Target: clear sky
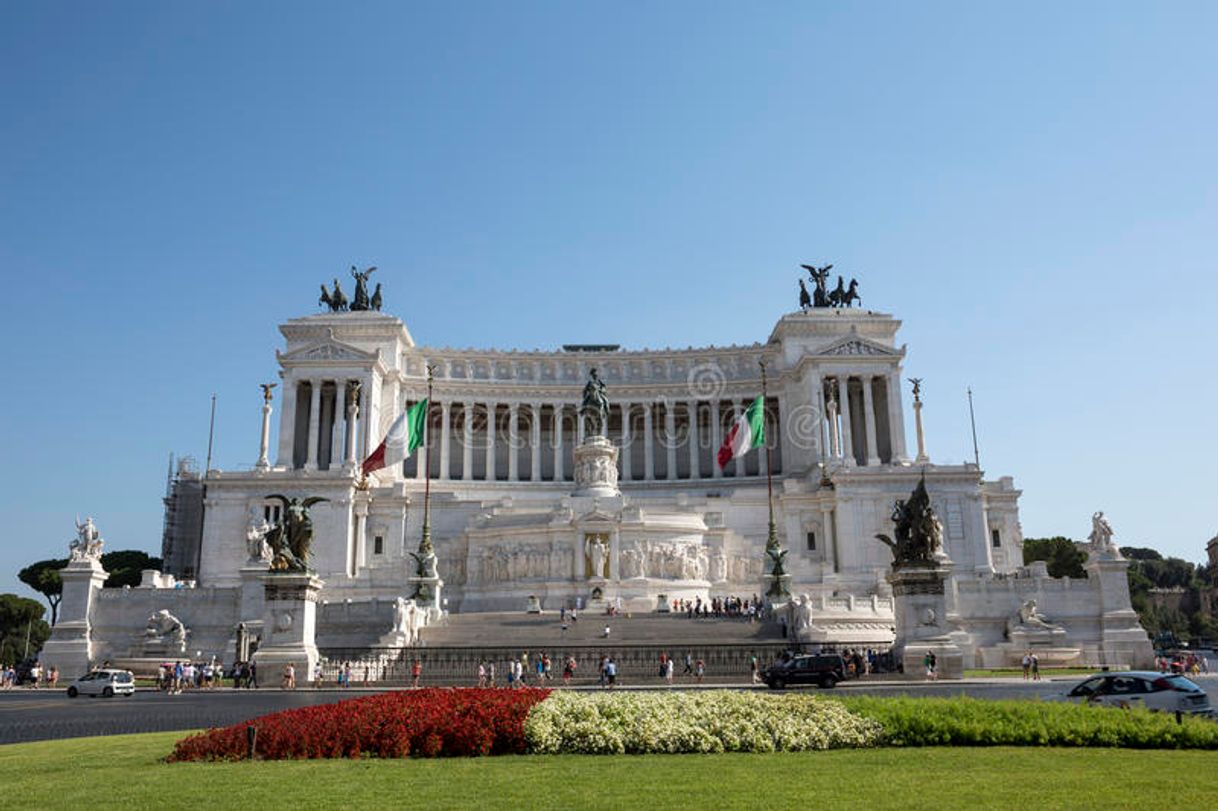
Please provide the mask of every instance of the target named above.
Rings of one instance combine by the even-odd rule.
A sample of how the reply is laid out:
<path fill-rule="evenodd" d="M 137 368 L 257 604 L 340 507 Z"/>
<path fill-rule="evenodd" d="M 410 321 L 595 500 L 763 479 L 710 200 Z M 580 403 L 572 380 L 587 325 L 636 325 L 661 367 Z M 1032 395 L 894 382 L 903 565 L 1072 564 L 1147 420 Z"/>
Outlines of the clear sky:
<path fill-rule="evenodd" d="M 1218 246 L 1218 3 L 697 3 L 6 3 L 0 13 L 0 258 L 7 306 L 0 321 L 0 590 L 21 589 L 14 572 L 28 561 L 65 553 L 76 513 L 94 515 L 110 548 L 159 549 L 167 455 L 205 455 L 210 394 L 219 395 L 214 467 L 238 468 L 256 460 L 261 382 L 274 379 L 281 320 L 315 311 L 318 285 L 354 264 L 379 266 L 387 304 L 422 344 L 534 349 L 569 342 L 619 342 L 632 348 L 759 342 L 795 303 L 799 262 L 830 262 L 860 282 L 865 305 L 903 318 L 908 375 L 923 377 L 931 458 L 957 463 L 972 456 L 965 387 L 975 390 L 982 463 L 988 474 L 1016 476 L 1025 535 L 1086 535 L 1092 511 L 1105 509 L 1122 544 L 1146 544 L 1196 561 L 1218 528 L 1214 260 Z"/>

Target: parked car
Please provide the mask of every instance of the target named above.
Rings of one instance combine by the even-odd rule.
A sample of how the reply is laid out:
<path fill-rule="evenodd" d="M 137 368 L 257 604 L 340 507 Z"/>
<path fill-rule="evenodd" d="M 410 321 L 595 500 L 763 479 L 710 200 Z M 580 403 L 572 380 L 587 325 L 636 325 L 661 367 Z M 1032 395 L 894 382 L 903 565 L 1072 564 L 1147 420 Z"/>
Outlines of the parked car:
<path fill-rule="evenodd" d="M 114 669 L 99 669 L 86 674 L 71 682 L 67 689 L 68 696 L 73 698 L 82 695 L 110 697 L 116 695 L 132 696 L 135 689 L 134 677 L 131 671 Z"/>
<path fill-rule="evenodd" d="M 800 654 L 776 661 L 762 672 L 762 679 L 772 689 L 782 689 L 789 685 L 804 684 L 815 684 L 821 688 L 833 688 L 839 682 L 849 678 L 846 662 L 840 654 Z"/>
<path fill-rule="evenodd" d="M 1213 710 L 1208 696 L 1200 686 L 1182 675 L 1161 673 L 1153 671 L 1131 671 L 1127 672 L 1097 674 L 1088 678 L 1067 693 L 1066 698 L 1077 703 L 1095 704 L 1125 708 L 1144 707 L 1153 711 L 1193 714 L 1211 714 Z"/>

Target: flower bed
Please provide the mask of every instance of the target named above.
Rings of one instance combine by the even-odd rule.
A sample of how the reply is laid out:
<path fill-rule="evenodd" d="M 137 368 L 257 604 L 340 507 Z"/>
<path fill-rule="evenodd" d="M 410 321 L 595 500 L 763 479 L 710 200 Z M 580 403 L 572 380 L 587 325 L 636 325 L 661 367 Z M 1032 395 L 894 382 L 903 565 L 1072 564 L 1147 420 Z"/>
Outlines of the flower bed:
<path fill-rule="evenodd" d="M 274 713 L 226 728 L 210 730 L 179 741 L 168 761 L 236 760 L 248 757 L 247 726 L 257 728 L 257 757 L 268 759 L 338 758 L 369 756 L 387 758 L 407 757 L 472 756 L 525 752 L 524 724 L 530 708 L 547 697 L 549 690 L 425 689 L 397 692 Z"/>
<path fill-rule="evenodd" d="M 1063 702 L 997 701 L 968 698 L 883 698 L 859 696 L 839 699 L 850 711 L 879 722 L 884 728 L 882 744 L 892 746 L 1039 746 L 1218 749 L 1218 724 L 1211 719 L 1185 717 L 1179 724 L 1171 714 L 1076 705 Z"/>
<path fill-rule="evenodd" d="M 880 741 L 881 724 L 850 712 L 837 702 L 805 694 L 772 695 L 735 691 L 702 691 L 651 693 L 557 693 L 533 708 L 524 727 L 529 750 L 535 753 L 621 754 L 797 751 L 870 746 Z"/>

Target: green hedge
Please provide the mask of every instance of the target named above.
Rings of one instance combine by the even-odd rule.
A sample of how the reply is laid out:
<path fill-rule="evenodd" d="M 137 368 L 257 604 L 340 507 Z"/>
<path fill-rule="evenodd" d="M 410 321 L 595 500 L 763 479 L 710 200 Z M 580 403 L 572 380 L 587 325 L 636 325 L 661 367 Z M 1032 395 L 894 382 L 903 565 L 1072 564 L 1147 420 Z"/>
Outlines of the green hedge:
<path fill-rule="evenodd" d="M 880 698 L 859 696 L 838 699 L 853 713 L 878 721 L 883 726 L 881 745 L 898 746 L 1050 746 L 1176 749 L 1218 749 L 1218 723 L 1214 719 L 1186 717 L 1178 724 L 1173 714 L 1152 713 L 1143 709 L 1126 710 L 1078 705 L 1064 702 L 996 701 L 968 698 Z"/>

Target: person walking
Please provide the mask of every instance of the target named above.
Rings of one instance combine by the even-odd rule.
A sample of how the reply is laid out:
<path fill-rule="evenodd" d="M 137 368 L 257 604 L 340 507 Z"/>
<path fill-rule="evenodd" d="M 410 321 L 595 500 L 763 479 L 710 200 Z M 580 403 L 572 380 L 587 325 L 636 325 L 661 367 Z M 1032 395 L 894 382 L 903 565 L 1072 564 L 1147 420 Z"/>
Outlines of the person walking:
<path fill-rule="evenodd" d="M 1030 651 L 1026 651 L 1021 661 L 1023 680 L 1025 681 L 1029 680 L 1031 667 L 1032 656 Z"/>
<path fill-rule="evenodd" d="M 420 682 L 422 667 L 420 659 L 416 657 L 413 662 L 411 670 L 412 682 L 412 688 L 416 689 L 420 687 Z"/>
<path fill-rule="evenodd" d="M 750 680 L 752 684 L 756 684 L 760 682 L 759 675 L 759 664 L 757 655 L 753 652 L 750 656 Z"/>
<path fill-rule="evenodd" d="M 693 658 L 690 652 L 686 652 L 684 659 L 684 667 L 682 675 L 692 675 L 693 671 Z"/>
<path fill-rule="evenodd" d="M 1038 656 L 1033 652 L 1030 657 L 1031 661 L 1030 661 L 1033 682 L 1041 680 L 1039 668 L 1039 661 Z"/>
<path fill-rule="evenodd" d="M 486 688 L 486 666 L 485 661 L 479 661 L 477 669 L 477 688 Z"/>
<path fill-rule="evenodd" d="M 562 675 L 564 686 L 569 686 L 578 664 L 573 656 L 568 656 L 564 664 Z"/>
<path fill-rule="evenodd" d="M 937 680 L 937 658 L 933 651 L 928 651 L 924 657 L 924 664 L 926 671 L 926 676 L 928 680 Z"/>
<path fill-rule="evenodd" d="M 703 680 L 705 672 L 705 662 L 700 658 L 696 660 L 695 667 L 695 672 L 696 682 L 700 684 Z"/>
<path fill-rule="evenodd" d="M 282 674 L 282 689 L 289 690 L 294 690 L 296 686 L 296 676 L 294 663 L 290 662 L 284 666 Z"/>
<path fill-rule="evenodd" d="M 670 686 L 673 684 L 674 676 L 674 661 L 670 658 L 666 660 L 664 667 L 664 674 L 666 683 Z"/>
<path fill-rule="evenodd" d="M 615 686 L 617 675 L 617 665 L 613 658 L 609 657 L 605 667 L 605 674 L 608 688 L 611 689 Z"/>

